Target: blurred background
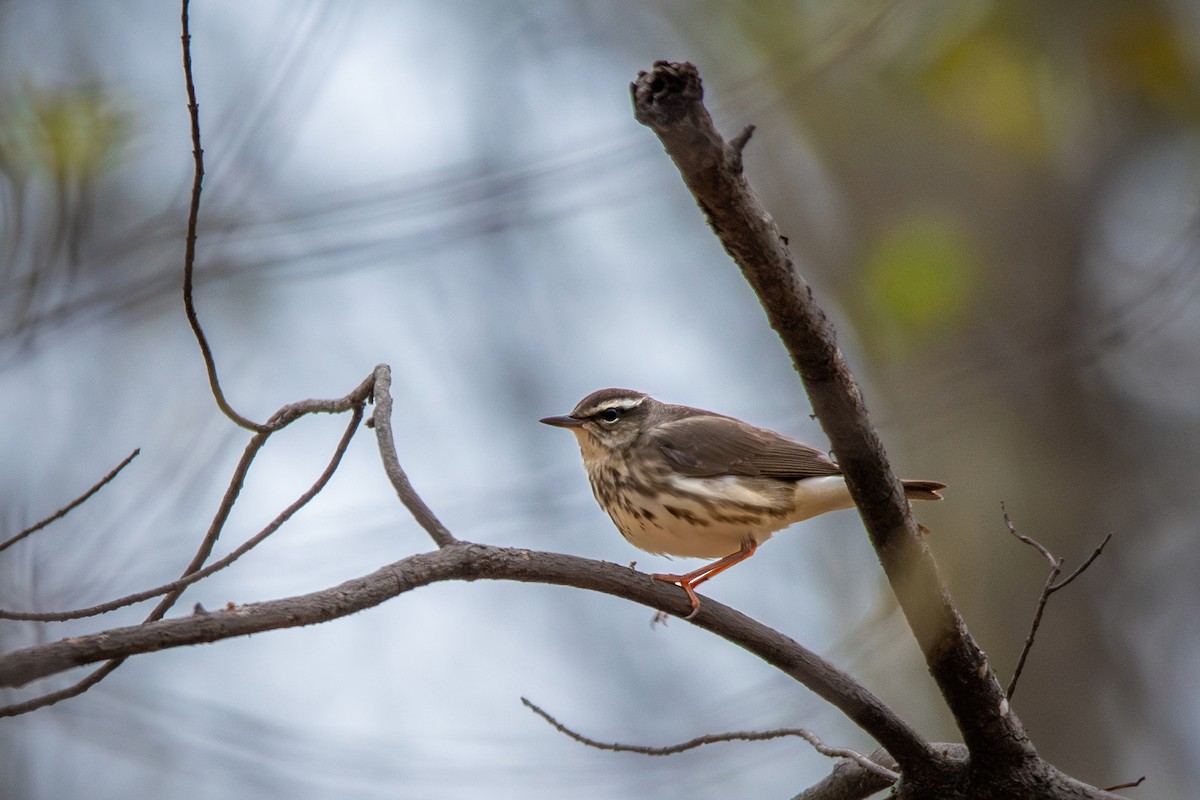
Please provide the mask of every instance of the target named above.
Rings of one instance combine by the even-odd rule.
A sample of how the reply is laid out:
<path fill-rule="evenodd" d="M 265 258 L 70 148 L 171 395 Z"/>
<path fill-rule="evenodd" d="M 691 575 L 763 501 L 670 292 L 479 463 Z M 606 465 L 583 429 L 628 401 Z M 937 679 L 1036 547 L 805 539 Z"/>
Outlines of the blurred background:
<path fill-rule="evenodd" d="M 1098 787 L 1148 777 L 1132 797 L 1188 797 L 1199 783 L 1200 565 L 1200 5 L 1184 0 L 753 2 L 194 2 L 193 51 L 207 161 L 196 300 L 232 405 L 255 420 L 298 398 L 342 396 L 382 361 L 393 366 L 399 454 L 416 487 L 458 537 L 669 569 L 680 566 L 631 549 L 592 500 L 572 436 L 537 424 L 600 386 L 637 387 L 663 399 L 717 410 L 827 446 L 784 351 L 652 134 L 632 121 L 627 83 L 659 57 L 698 64 L 712 112 L 727 136 L 755 123 L 745 165 L 840 334 L 899 474 L 949 482 L 946 502 L 917 509 L 963 613 L 1003 681 L 1011 674 L 1048 568 L 1006 531 L 1001 510 L 1073 568 L 1110 532 L 1114 541 L 1083 578 L 1053 598 L 1014 702 L 1043 756 Z M 807 691 L 748 655 L 677 620 L 652 630 L 651 611 L 600 595 L 543 586 L 460 583 L 437 585 L 328 625 L 137 657 L 83 697 L 0 723 L 0 795 L 6 798 L 792 797 L 832 766 L 801 741 L 725 744 L 665 759 L 593 751 L 563 737 L 520 706 L 526 695 L 578 731 L 605 741 L 660 745 L 727 730 L 806 726 L 832 744 L 871 750 L 869 739 Z M 175 577 L 201 538 L 247 437 L 215 410 L 178 294 L 192 165 L 175 3 L 8 0 L 0 12 L 0 538 L 18 532 L 79 494 L 137 446 L 142 457 L 83 509 L 0 555 L 0 607 L 44 611 L 88 605 Z M 705 589 L 841 664 L 934 740 L 957 739 L 853 512 L 798 525 Z M 359 436 L 327 491 L 248 558 L 187 592 L 174 613 L 315 591 L 431 546 L 387 486 L 370 436 Z M 323 467 L 345 420 L 310 418 L 274 437 L 255 465 L 217 554 L 231 551 L 307 487 Z M 0 622 L 4 651 L 140 619 L 141 607 L 104 619 L 57 625 Z M 83 673 L 57 676 L 0 697 L 5 704 L 64 686 Z"/>

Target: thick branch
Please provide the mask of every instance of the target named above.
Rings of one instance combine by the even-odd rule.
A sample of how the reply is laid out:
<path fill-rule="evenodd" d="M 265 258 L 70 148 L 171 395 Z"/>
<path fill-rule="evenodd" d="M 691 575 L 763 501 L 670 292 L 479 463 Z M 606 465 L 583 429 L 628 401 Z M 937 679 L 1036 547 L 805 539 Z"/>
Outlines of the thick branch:
<path fill-rule="evenodd" d="M 878 436 L 869 421 L 864 400 L 838 348 L 833 327 L 813 298 L 812 290 L 798 274 L 784 238 L 742 174 L 740 148 L 722 139 L 703 104 L 701 80 L 693 64 L 658 62 L 632 85 L 635 117 L 656 132 L 718 237 L 759 297 L 770 322 L 786 346 L 833 447 L 890 584 L 973 757 L 1008 764 L 1033 755 L 1033 749 L 983 654 L 973 641 L 946 591 L 935 562 L 918 532 Z"/>
<path fill-rule="evenodd" d="M 429 553 L 415 555 L 343 584 L 306 595 L 111 630 L 18 650 L 0 657 L 0 686 L 12 687 L 89 663 L 176 647 L 206 643 L 266 631 L 329 621 L 376 605 L 405 592 L 439 581 L 488 579 L 546 583 L 599 591 L 680 615 L 691 607 L 673 588 L 626 567 L 566 555 L 457 542 Z M 930 757 L 921 738 L 878 699 L 843 672 L 782 634 L 713 600 L 706 599 L 693 623 L 737 644 L 809 687 L 852 719 L 900 761 Z"/>

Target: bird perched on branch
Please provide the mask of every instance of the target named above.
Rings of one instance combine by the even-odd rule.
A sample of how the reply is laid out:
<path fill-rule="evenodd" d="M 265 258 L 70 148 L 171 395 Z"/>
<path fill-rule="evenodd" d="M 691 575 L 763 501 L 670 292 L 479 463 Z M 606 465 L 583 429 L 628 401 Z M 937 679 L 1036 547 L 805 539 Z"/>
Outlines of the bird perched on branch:
<path fill-rule="evenodd" d="M 778 433 L 729 417 L 700 409 L 663 403 L 640 391 L 611 388 L 588 394 L 568 415 L 543 418 L 540 422 L 570 430 L 577 438 L 594 496 L 627 540 L 640 549 L 657 554 L 718 560 L 686 574 L 653 574 L 652 578 L 679 585 L 688 595 L 694 616 L 700 605 L 694 587 L 748 558 L 776 531 L 821 514 L 855 506 L 839 466 L 826 453 Z M 906 497 L 913 500 L 940 500 L 944 483 L 906 479 L 902 484 Z"/>

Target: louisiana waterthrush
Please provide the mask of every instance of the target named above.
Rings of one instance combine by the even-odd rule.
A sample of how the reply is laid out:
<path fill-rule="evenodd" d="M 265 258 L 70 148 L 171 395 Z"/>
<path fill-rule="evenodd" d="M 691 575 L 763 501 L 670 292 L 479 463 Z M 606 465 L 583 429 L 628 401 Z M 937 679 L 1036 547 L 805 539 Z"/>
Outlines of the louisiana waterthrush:
<path fill-rule="evenodd" d="M 571 430 L 577 438 L 594 495 L 629 543 L 650 553 L 718 560 L 686 574 L 653 574 L 653 578 L 682 586 L 692 605 L 691 617 L 700 608 L 694 587 L 747 558 L 776 531 L 821 514 L 855 506 L 839 466 L 826 453 L 778 433 L 705 410 L 663 403 L 639 391 L 612 388 L 597 391 L 582 399 L 569 415 L 543 418 L 542 423 Z M 942 482 L 902 480 L 906 498 L 939 501 Z"/>

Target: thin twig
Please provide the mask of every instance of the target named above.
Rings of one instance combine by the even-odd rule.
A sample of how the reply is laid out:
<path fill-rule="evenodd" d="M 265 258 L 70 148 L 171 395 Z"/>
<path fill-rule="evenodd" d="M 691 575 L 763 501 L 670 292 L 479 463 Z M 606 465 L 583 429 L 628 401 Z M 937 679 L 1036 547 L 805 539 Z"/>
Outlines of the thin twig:
<path fill-rule="evenodd" d="M 387 364 L 381 364 L 376 367 L 374 384 L 375 410 L 372 420 L 384 469 L 400 500 L 417 522 L 431 537 L 438 547 L 445 547 L 458 541 L 442 523 L 414 489 L 399 462 L 395 446 L 391 422 L 392 399 L 390 393 L 391 372 Z"/>
<path fill-rule="evenodd" d="M 363 404 L 372 391 L 373 382 L 372 378 L 363 381 L 349 396 L 329 401 L 311 400 L 290 404 L 282 408 L 271 417 L 271 425 L 251 438 L 236 468 L 208 531 L 192 560 L 179 576 L 181 580 L 201 570 L 210 555 L 240 493 L 252 462 L 271 435 L 305 414 L 353 408 L 356 417 L 354 428 L 361 416 Z M 188 584 L 184 584 L 178 588 L 171 589 L 155 608 L 147 621 L 159 619 L 180 597 Z M 273 530 L 269 526 L 264 538 Z M 348 445 L 348 436 L 343 439 Z"/>
<path fill-rule="evenodd" d="M 285 509 L 266 526 L 226 556 L 175 581 L 86 608 L 60 612 L 16 612 L 0 609 L 0 619 L 45 622 L 62 621 L 96 616 L 168 593 L 181 590 L 229 566 L 263 541 L 283 525 L 321 491 L 338 468 L 348 445 L 358 429 L 364 413 L 361 405 L 353 408 L 351 419 L 329 462 L 319 477 L 301 496 Z"/>
<path fill-rule="evenodd" d="M 1109 533 L 1086 560 L 1063 580 L 1056 582 L 1057 578 L 1062 574 L 1063 558 L 1055 558 L 1042 544 L 1018 532 L 1002 502 L 1001 506 L 1004 519 L 1009 532 L 1020 541 L 1036 549 L 1051 565 L 1051 569 L 1039 598 L 1029 631 L 1024 643 L 1005 694 L 1007 699 L 1011 700 L 1038 632 L 1046 606 L 1051 595 L 1067 586 L 1088 568 L 1100 555 L 1113 536 Z"/>
<path fill-rule="evenodd" d="M 1011 701 L 1017 685 L 1032 647 L 1043 616 L 1044 611 L 1052 591 L 1053 582 L 1061 572 L 1061 560 L 1059 560 L 1050 572 L 1038 601 L 1034 616 L 1010 681 L 1006 689 L 1006 698 Z"/>
<path fill-rule="evenodd" d="M 63 517 L 71 511 L 85 502 L 111 481 L 140 454 L 140 448 L 135 450 L 88 490 L 77 498 L 34 525 L 29 527 L 8 539 L 0 543 L 0 552 L 21 540 Z"/>
<path fill-rule="evenodd" d="M 190 584 L 228 565 L 271 534 L 320 492 L 336 470 L 351 438 L 357 430 L 364 412 L 361 402 L 353 407 L 352 418 L 330 462 L 312 487 L 278 516 L 265 528 L 224 559 L 205 569 L 200 569 L 210 553 L 239 493 L 250 464 L 271 433 L 256 433 L 245 450 L 208 533 L 193 559 L 178 581 L 166 588 L 166 595 L 144 620 L 142 625 L 161 620 Z M 0 708 L 0 717 L 12 716 L 33 711 L 79 695 L 96 685 L 123 664 L 127 655 L 109 661 L 72 686 L 25 701 Z"/>
<path fill-rule="evenodd" d="M 29 700 L 0 707 L 0 717 L 16 716 L 34 711 L 82 694 L 108 676 L 124 662 L 124 657 L 107 662 L 90 673 L 84 678 L 67 688 L 42 695 Z"/>
<path fill-rule="evenodd" d="M 1041 544 L 1035 540 L 1020 533 L 1015 527 L 1007 510 L 1004 502 L 1002 500 L 1001 505 L 1003 517 L 1009 532 L 1020 541 L 1038 550 L 1052 567 L 1058 565 L 1058 560 Z"/>
<path fill-rule="evenodd" d="M 255 456 L 270 436 L 271 431 L 255 433 L 244 452 L 216 515 L 205 537 L 189 565 L 184 570 L 180 578 L 184 578 L 200 569 L 210 554 L 240 492 L 247 472 Z M 122 656 L 107 661 L 104 665 L 73 686 L 20 703 L 0 708 L 0 717 L 36 710 L 79 695 L 98 683 L 122 665 L 128 656 Z M 148 623 L 161 620 L 186 589 L 185 587 L 170 590 L 151 611 L 139 627 L 143 627 Z"/>
<path fill-rule="evenodd" d="M 186 317 L 200 348 L 207 372 L 211 391 L 220 410 L 232 421 L 240 427 L 260 433 L 269 430 L 267 426 L 249 420 L 234 410 L 227 401 L 220 386 L 215 360 L 198 318 L 193 297 L 193 275 L 195 262 L 198 219 L 204 172 L 204 168 L 198 105 L 193 78 L 190 45 L 191 40 L 189 24 L 189 0 L 181 0 L 181 13 L 183 62 L 193 149 L 194 173 L 185 244 L 183 295 Z"/>
<path fill-rule="evenodd" d="M 1073 572 L 1060 582 L 1051 587 L 1050 592 L 1052 593 L 1064 588 L 1073 581 L 1097 559 L 1101 555 L 1104 548 L 1112 538 L 1113 534 L 1109 532 L 1089 557 Z"/>
<path fill-rule="evenodd" d="M 186 578 L 201 569 L 211 554 L 243 487 L 249 469 L 261 448 L 265 445 L 271 433 L 255 433 L 248 443 L 236 467 L 208 530 L 189 564 L 180 572 L 180 579 Z M 151 613 L 147 621 L 158 619 L 175 603 L 185 588 L 176 588 L 167 593 Z"/>
<path fill-rule="evenodd" d="M 285 405 L 271 415 L 267 423 L 272 431 L 278 431 L 305 415 L 317 413 L 333 414 L 346 412 L 364 404 L 373 396 L 375 376 L 373 371 L 354 389 L 343 397 L 331 399 L 307 399 Z"/>
<path fill-rule="evenodd" d="M 792 736 L 803 738 L 819 753 L 828 757 L 852 759 L 866 769 L 887 779 L 893 783 L 901 778 L 898 773 L 872 761 L 861 753 L 845 748 L 837 748 L 826 745 L 812 732 L 802 728 L 786 728 L 767 731 L 746 731 L 704 735 L 678 744 L 660 747 L 601 742 L 582 735 L 564 725 L 547 712 L 523 696 L 521 702 L 557 730 L 572 739 L 593 748 L 615 752 L 629 752 L 652 756 L 663 756 L 672 755 L 713 743 L 732 741 L 762 741 Z"/>
<path fill-rule="evenodd" d="M 752 124 L 747 124 L 737 136 L 730 140 L 730 144 L 738 153 L 742 152 L 756 130 L 756 126 Z"/>
<path fill-rule="evenodd" d="M 1146 780 L 1146 776 L 1140 776 L 1137 780 L 1123 783 L 1114 786 L 1108 787 L 1103 791 L 1114 791 L 1120 789 L 1134 788 L 1138 787 Z"/>

